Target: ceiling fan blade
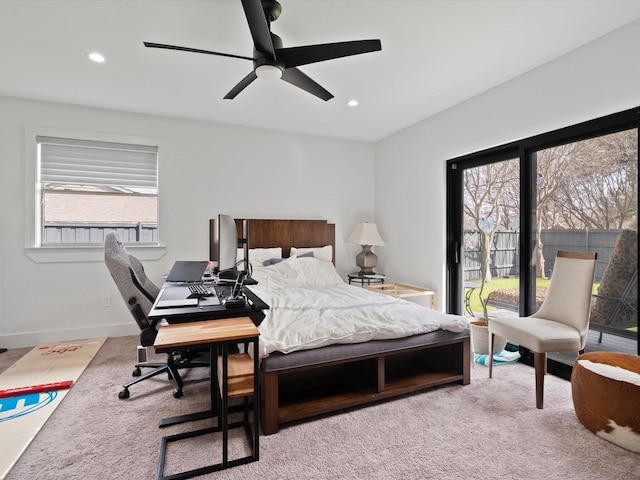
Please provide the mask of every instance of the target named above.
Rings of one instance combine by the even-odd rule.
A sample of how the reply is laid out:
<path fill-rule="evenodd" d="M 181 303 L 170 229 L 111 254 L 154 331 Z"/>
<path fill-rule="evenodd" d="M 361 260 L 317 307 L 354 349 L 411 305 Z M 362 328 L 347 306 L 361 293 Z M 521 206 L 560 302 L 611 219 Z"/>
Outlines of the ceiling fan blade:
<path fill-rule="evenodd" d="M 333 59 L 377 51 L 381 51 L 381 44 L 380 40 L 361 40 L 357 41 L 352 41 L 313 45 L 276 49 L 276 55 L 279 60 L 284 62 L 286 68 L 294 67 Z"/>
<path fill-rule="evenodd" d="M 257 78 L 254 70 L 245 77 L 235 86 L 227 94 L 223 99 L 233 99 L 243 90 Z"/>
<path fill-rule="evenodd" d="M 325 101 L 327 101 L 334 97 L 333 95 L 301 71 L 296 68 L 291 68 L 284 70 L 281 79 L 314 95 Z"/>
<path fill-rule="evenodd" d="M 211 51 L 197 49 L 185 47 L 171 45 L 161 44 L 149 42 L 143 42 L 145 47 L 152 48 L 156 48 L 174 50 L 206 54 L 228 57 L 235 58 L 244 59 L 253 61 L 253 58 L 242 56 Z"/>
<path fill-rule="evenodd" d="M 241 0 L 249 26 L 253 41 L 256 49 L 263 53 L 268 54 L 275 61 L 275 55 L 273 43 L 271 37 L 271 33 L 265 15 L 261 0 Z"/>

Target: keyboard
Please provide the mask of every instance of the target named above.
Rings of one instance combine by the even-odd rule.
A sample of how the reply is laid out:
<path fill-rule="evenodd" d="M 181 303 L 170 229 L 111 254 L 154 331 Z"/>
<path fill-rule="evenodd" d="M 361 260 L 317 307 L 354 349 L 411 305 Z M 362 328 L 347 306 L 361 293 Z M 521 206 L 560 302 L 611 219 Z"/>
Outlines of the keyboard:
<path fill-rule="evenodd" d="M 215 294 L 209 289 L 201 284 L 190 284 L 187 286 L 190 292 L 189 298 L 197 298 L 209 296 L 213 296 Z"/>

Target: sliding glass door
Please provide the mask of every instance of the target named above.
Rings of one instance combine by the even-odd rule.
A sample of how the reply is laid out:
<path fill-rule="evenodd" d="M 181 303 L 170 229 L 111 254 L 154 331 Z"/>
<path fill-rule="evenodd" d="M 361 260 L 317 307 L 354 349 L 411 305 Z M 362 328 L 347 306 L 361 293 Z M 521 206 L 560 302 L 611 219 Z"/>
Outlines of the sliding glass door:
<path fill-rule="evenodd" d="M 592 351 L 599 350 L 621 351 L 631 353 L 637 352 L 637 296 L 638 130 L 634 128 L 534 151 L 537 166 L 536 277 L 537 302 L 544 299 L 553 267 L 554 254 L 557 249 L 594 251 L 598 253 L 587 349 Z M 549 358 L 573 365 L 578 352 L 549 353 Z"/>
<path fill-rule="evenodd" d="M 638 148 L 638 108 L 614 115 L 449 161 L 447 167 L 447 236 L 448 244 L 447 311 L 475 316 L 531 315 L 537 310 L 545 298 L 557 250 L 597 251 L 598 263 L 593 293 L 591 326 L 586 351 L 609 350 L 638 354 L 637 288 Z M 549 370 L 567 376 L 577 354 L 550 353 Z M 530 358 L 530 352 L 522 351 L 524 361 Z"/>

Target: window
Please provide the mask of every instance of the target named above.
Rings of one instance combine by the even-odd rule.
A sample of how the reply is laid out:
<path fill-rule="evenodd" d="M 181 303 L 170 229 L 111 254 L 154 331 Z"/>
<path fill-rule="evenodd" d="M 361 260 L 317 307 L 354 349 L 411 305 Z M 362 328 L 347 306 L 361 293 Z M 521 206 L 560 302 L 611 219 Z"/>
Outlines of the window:
<path fill-rule="evenodd" d="M 125 242 L 132 243 L 158 245 L 158 146 L 38 135 L 36 139 L 37 148 L 36 209 L 36 246 L 103 244 L 105 232 L 116 229 Z"/>

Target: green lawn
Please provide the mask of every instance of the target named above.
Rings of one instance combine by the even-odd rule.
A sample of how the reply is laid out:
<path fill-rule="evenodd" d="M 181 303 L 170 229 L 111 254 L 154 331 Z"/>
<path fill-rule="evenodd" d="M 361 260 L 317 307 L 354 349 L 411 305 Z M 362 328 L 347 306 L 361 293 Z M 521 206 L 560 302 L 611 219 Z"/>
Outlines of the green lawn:
<path fill-rule="evenodd" d="M 509 288 L 517 288 L 519 284 L 519 278 L 497 278 L 489 282 L 485 283 L 482 295 L 485 300 L 490 292 L 498 289 Z M 482 308 L 479 298 L 480 288 L 476 288 L 471 294 L 470 305 L 473 312 L 482 313 Z M 548 287 L 550 283 L 550 279 L 540 279 L 539 277 L 536 281 L 536 285 L 540 287 Z M 596 293 L 599 284 L 594 284 L 593 293 Z M 480 284 L 481 280 L 473 280 L 471 281 Z M 488 307 L 489 310 L 496 309 L 493 307 Z"/>
<path fill-rule="evenodd" d="M 486 299 L 490 292 L 498 289 L 507 288 L 517 288 L 519 284 L 519 279 L 515 278 L 499 278 L 486 283 L 481 296 Z M 471 310 L 475 313 L 482 314 L 482 307 L 479 299 L 480 287 L 473 290 L 470 299 Z M 536 281 L 536 285 L 542 287 L 548 287 L 550 283 L 550 279 L 538 279 Z M 595 294 L 599 286 L 599 283 L 594 283 L 592 292 Z M 634 332 L 638 332 L 638 327 L 633 327 L 626 329 Z M 471 282 L 481 284 L 481 280 L 471 280 Z M 488 310 L 493 310 L 496 308 L 489 305 Z M 466 292 L 469 289 L 465 289 Z"/>
<path fill-rule="evenodd" d="M 485 300 L 491 292 L 495 290 L 507 288 L 517 288 L 519 284 L 519 278 L 496 278 L 490 282 L 486 282 L 482 291 L 482 296 Z M 480 295 L 480 288 L 475 288 L 471 294 L 470 301 L 470 307 L 473 312 L 482 313 L 482 308 L 479 295 Z M 547 283 L 543 286 L 548 286 L 549 280 L 542 280 L 538 279 L 538 281 L 543 281 Z M 481 280 L 471 280 L 475 283 L 481 284 Z M 490 306 L 487 310 L 492 310 L 496 308 Z M 466 292 L 468 289 L 465 289 L 465 294 Z"/>

